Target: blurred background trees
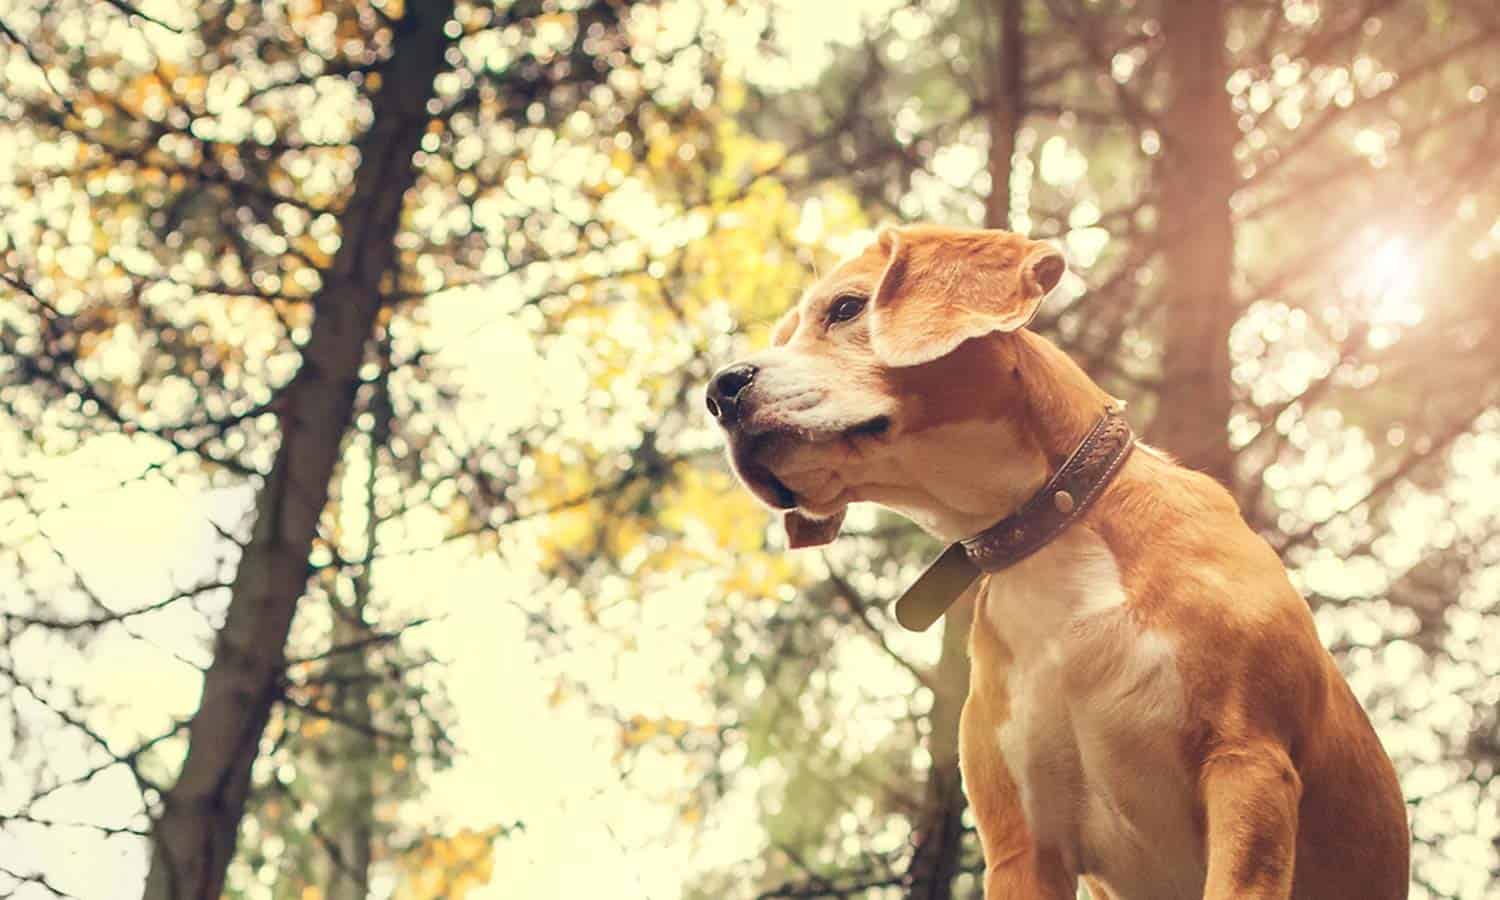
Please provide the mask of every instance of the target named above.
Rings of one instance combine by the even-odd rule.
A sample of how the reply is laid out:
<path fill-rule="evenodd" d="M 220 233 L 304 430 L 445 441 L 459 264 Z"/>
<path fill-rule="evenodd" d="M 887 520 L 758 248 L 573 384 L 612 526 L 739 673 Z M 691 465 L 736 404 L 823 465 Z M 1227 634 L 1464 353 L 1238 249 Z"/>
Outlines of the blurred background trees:
<path fill-rule="evenodd" d="M 421 897 L 566 895 L 603 888 L 633 896 L 977 896 L 982 862 L 956 779 L 954 730 L 966 680 L 961 609 L 937 636 L 902 634 L 884 608 L 934 546 L 897 518 L 863 509 L 827 551 L 787 555 L 769 517 L 730 481 L 698 392 L 710 371 L 752 345 L 809 280 L 884 224 L 918 219 L 1012 228 L 1059 241 L 1074 270 L 1036 323 L 1129 405 L 1138 431 L 1234 488 L 1251 522 L 1279 549 L 1403 773 L 1416 838 L 1414 897 L 1479 898 L 1500 886 L 1500 705 L 1497 355 L 1500 224 L 1500 13 L 1487 0 L 1194 3 L 1016 0 L 751 4 L 659 1 L 142 3 L 0 2 L 0 442 L 1 679 L 0 889 L 18 897 Z"/>

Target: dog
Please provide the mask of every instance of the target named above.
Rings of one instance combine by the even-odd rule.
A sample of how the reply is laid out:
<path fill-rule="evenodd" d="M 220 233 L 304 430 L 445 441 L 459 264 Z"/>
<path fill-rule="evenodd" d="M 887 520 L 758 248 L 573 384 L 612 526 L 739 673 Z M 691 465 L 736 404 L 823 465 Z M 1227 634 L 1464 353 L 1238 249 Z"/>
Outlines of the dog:
<path fill-rule="evenodd" d="M 770 348 L 718 371 L 707 388 L 707 408 L 725 431 L 732 467 L 750 491 L 782 514 L 790 547 L 817 546 L 835 539 L 848 503 L 873 502 L 898 512 L 951 547 L 896 612 L 905 625 L 923 628 L 965 589 L 976 606 L 970 639 L 971 683 L 960 726 L 961 771 L 983 846 L 987 899 L 1072 900 L 1082 879 L 1096 899 L 1259 898 L 1394 900 L 1407 897 L 1409 840 L 1405 806 L 1395 772 L 1370 722 L 1316 634 L 1313 618 L 1273 550 L 1248 527 L 1225 488 L 1134 439 L 1114 400 L 1060 349 L 1025 326 L 1067 271 L 1058 249 L 1006 231 L 911 226 L 882 230 L 872 245 L 816 282 L 774 328 Z"/>

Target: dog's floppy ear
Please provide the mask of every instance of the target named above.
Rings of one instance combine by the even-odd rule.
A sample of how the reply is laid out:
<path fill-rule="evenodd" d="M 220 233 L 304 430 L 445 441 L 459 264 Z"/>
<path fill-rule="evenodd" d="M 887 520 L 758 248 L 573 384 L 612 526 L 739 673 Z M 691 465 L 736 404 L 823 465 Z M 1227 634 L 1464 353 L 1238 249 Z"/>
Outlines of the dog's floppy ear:
<path fill-rule="evenodd" d="M 772 328 L 770 336 L 770 342 L 772 346 L 780 346 L 786 344 L 799 327 L 800 321 L 800 311 L 794 306 L 781 316 Z"/>
<path fill-rule="evenodd" d="M 795 509 L 783 512 L 783 524 L 787 534 L 789 548 L 796 549 L 825 545 L 832 542 L 838 535 L 845 514 L 843 509 L 828 518 L 813 518 Z"/>
<path fill-rule="evenodd" d="M 1044 297 L 1058 284 L 1067 268 L 1061 253 L 1053 246 L 1006 231 L 915 227 L 883 230 L 878 245 L 887 252 L 887 264 L 873 294 L 871 304 L 871 339 L 876 355 L 887 365 L 896 367 L 918 365 L 946 355 L 968 339 L 999 331 L 1012 332 L 1030 323 Z"/>

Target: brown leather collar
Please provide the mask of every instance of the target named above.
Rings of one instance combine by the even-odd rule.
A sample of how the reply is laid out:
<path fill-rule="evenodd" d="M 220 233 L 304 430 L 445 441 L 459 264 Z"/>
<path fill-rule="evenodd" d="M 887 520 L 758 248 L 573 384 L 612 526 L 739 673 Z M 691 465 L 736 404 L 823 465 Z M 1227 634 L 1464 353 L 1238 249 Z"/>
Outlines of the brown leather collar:
<path fill-rule="evenodd" d="M 1125 463 L 1135 443 L 1131 428 L 1117 409 L 1109 408 L 1043 487 L 1012 514 L 974 536 L 950 545 L 895 603 L 896 620 L 909 630 L 923 631 L 936 621 L 980 574 L 1002 571 L 1037 552 L 1085 513 Z"/>

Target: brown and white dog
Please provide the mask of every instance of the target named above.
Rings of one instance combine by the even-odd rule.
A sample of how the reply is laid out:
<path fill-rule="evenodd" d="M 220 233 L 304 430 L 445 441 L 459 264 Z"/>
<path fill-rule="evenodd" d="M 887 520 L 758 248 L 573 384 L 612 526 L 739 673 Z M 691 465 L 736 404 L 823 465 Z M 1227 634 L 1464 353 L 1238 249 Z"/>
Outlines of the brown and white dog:
<path fill-rule="evenodd" d="M 1408 838 L 1404 802 L 1394 771 L 1363 711 L 1318 639 L 1309 610 L 1274 553 L 1244 522 L 1227 490 L 1144 446 L 1112 473 L 1091 504 L 1038 551 L 976 583 L 971 685 L 961 722 L 962 772 L 987 859 L 986 898 L 1073 898 L 1081 876 L 1096 898 L 1316 898 L 1320 900 L 1391 900 L 1408 896 Z M 757 497 L 783 512 L 793 547 L 832 541 L 848 503 L 869 500 L 898 511 L 944 542 L 970 538 L 1017 511 L 1063 464 L 1114 401 L 1057 347 L 1024 327 L 1066 270 L 1058 250 L 1010 233 L 919 226 L 883 231 L 875 244 L 819 281 L 774 329 L 772 348 L 720 371 L 709 386 L 708 406 L 728 434 L 734 469 Z"/>

